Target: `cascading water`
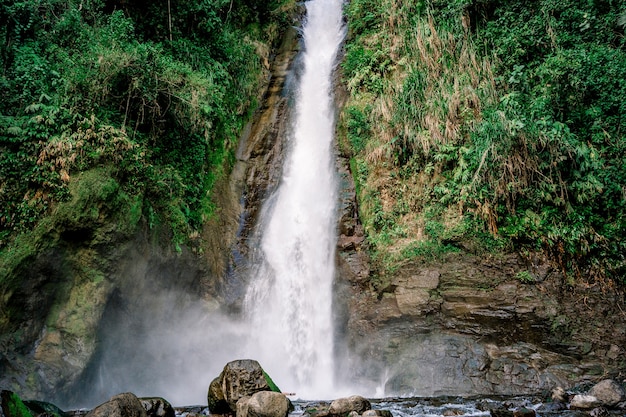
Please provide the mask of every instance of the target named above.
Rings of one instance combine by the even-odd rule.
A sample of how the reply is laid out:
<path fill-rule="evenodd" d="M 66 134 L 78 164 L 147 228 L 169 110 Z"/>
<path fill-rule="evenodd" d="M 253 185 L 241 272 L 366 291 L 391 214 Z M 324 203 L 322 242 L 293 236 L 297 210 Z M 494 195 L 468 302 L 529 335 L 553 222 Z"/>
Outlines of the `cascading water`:
<path fill-rule="evenodd" d="M 267 202 L 259 227 L 261 235 L 257 266 L 253 270 L 244 304 L 245 311 L 252 325 L 252 332 L 250 354 L 260 362 L 283 389 L 296 392 L 300 398 L 330 398 L 333 394 L 333 331 L 331 306 L 336 238 L 336 218 L 337 184 L 333 157 L 334 111 L 332 95 L 332 74 L 338 50 L 344 35 L 341 0 L 311 0 L 306 2 L 307 18 L 303 28 L 304 55 L 303 68 L 296 97 L 296 105 L 292 134 L 288 139 L 287 152 L 282 181 L 274 195 Z"/>

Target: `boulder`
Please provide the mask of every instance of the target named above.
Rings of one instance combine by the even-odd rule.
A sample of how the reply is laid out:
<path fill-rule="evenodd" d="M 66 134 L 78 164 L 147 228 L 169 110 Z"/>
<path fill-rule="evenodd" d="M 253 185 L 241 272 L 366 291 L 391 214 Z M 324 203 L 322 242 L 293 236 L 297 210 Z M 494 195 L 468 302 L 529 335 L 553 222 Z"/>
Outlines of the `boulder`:
<path fill-rule="evenodd" d="M 490 412 L 491 417 L 513 417 L 513 411 L 505 408 L 492 408 L 494 409 L 489 409 L 489 414 Z"/>
<path fill-rule="evenodd" d="M 599 408 L 595 408 L 589 412 L 589 415 L 592 417 L 609 417 L 610 413 L 609 412 L 606 408 L 602 407 L 597 407 Z"/>
<path fill-rule="evenodd" d="M 568 406 L 564 403 L 559 401 L 555 401 L 553 402 L 547 402 L 540 405 L 537 411 L 538 411 L 540 415 L 555 413 L 565 410 Z"/>
<path fill-rule="evenodd" d="M 597 407 L 600 403 L 596 397 L 591 395 L 587 395 L 577 394 L 571 399 L 570 404 L 570 408 L 577 409 L 586 410 L 590 410 Z"/>
<path fill-rule="evenodd" d="M 513 417 L 536 417 L 536 414 L 535 410 L 527 408 L 521 408 L 513 411 Z"/>
<path fill-rule="evenodd" d="M 266 391 L 279 391 L 278 387 L 274 384 L 257 361 L 253 360 L 237 360 L 228 363 L 218 377 L 211 382 L 207 396 L 209 409 L 212 414 L 223 414 L 234 413 L 237 408 L 237 402 L 242 398 L 252 396 L 257 392 Z"/>
<path fill-rule="evenodd" d="M 625 400 L 626 400 L 626 394 L 623 388 L 615 381 L 611 379 L 606 379 L 593 386 L 589 393 L 591 395 L 597 398 L 603 406 L 612 407 Z"/>
<path fill-rule="evenodd" d="M 251 397 L 246 396 L 239 399 L 236 405 L 236 414 L 234 414 L 238 417 L 246 417 L 248 414 L 249 405 L 249 401 Z M 210 413 L 213 414 L 213 412 Z"/>
<path fill-rule="evenodd" d="M 329 417 L 330 414 L 329 411 L 330 404 L 326 402 L 322 402 L 314 404 L 308 404 L 303 407 L 303 417 Z"/>
<path fill-rule="evenodd" d="M 208 391 L 208 405 L 209 409 L 212 414 L 227 414 L 232 412 L 227 401 L 225 400 L 223 392 L 221 386 L 221 375 L 213 380 L 210 385 Z"/>
<path fill-rule="evenodd" d="M 280 393 L 269 391 L 260 391 L 247 398 L 245 397 L 237 403 L 237 417 L 286 417 L 292 407 L 290 400 L 284 395 Z M 244 402 L 246 404 L 240 407 L 240 403 Z M 245 415 L 243 413 L 245 409 Z"/>
<path fill-rule="evenodd" d="M 148 417 L 175 417 L 175 411 L 169 402 L 164 399 L 159 397 L 153 398 L 139 398 L 142 405 L 146 411 Z"/>
<path fill-rule="evenodd" d="M 393 414 L 388 410 L 370 410 L 372 409 L 364 411 L 361 415 L 362 415 L 362 417 L 393 417 Z"/>
<path fill-rule="evenodd" d="M 332 402 L 329 409 L 329 414 L 332 415 L 343 416 L 353 411 L 361 414 L 366 411 L 371 409 L 371 404 L 368 400 L 361 396 L 356 395 L 348 397 L 337 399 Z"/>
<path fill-rule="evenodd" d="M 148 417 L 147 412 L 142 403 L 133 393 L 122 393 L 113 397 L 108 401 L 98 406 L 89 412 L 85 417 Z"/>

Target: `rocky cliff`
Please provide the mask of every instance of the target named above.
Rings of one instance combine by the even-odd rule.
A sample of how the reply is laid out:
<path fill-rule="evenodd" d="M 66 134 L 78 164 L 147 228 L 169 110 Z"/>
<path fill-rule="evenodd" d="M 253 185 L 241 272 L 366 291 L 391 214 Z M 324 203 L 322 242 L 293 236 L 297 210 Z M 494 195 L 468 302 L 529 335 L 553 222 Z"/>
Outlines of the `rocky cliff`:
<path fill-rule="evenodd" d="M 618 288 L 569 282 L 557 268 L 538 255 L 531 256 L 513 253 L 477 254 L 466 251 L 445 255 L 431 261 L 416 259 L 400 265 L 395 272 L 382 279 L 387 285 L 375 286 L 382 280 L 368 253 L 367 239 L 359 222 L 353 182 L 347 171 L 345 159 L 340 158 L 343 193 L 341 223 L 339 227 L 337 292 L 335 304 L 339 322 L 338 331 L 346 346 L 344 353 L 344 372 L 350 372 L 364 382 L 383 389 L 386 395 L 425 395 L 512 394 L 548 392 L 558 386 L 568 387 L 581 382 L 598 380 L 609 375 L 618 378 L 624 378 L 626 332 L 621 324 L 624 320 L 624 292 Z"/>
<path fill-rule="evenodd" d="M 234 276 L 233 261 L 246 255 L 245 243 L 239 249 L 241 257 L 233 250 L 240 228 L 252 226 L 259 203 L 277 176 L 270 163 L 280 153 L 281 141 L 275 139 L 285 123 L 280 115 L 285 111 L 287 100 L 282 94 L 288 67 L 292 62 L 298 42 L 295 29 L 289 29 L 282 45 L 277 51 L 262 50 L 260 54 L 265 66 L 258 99 L 263 103 L 254 117 L 262 122 L 251 123 L 243 138 L 231 176 L 222 176 L 214 186 L 212 200 L 219 209 L 185 245 L 172 245 L 172 232 L 167 224 L 159 224 L 146 217 L 141 198 L 129 196 L 103 167 L 72 176 L 69 201 L 61 204 L 31 233 L 3 254 L 0 270 L 3 274 L 0 305 L 0 385 L 25 397 L 53 400 L 63 405 L 82 405 L 111 394 L 115 387 L 102 387 L 103 372 L 123 389 L 124 383 L 161 378 L 164 385 L 172 375 L 163 375 L 155 358 L 176 361 L 181 351 L 162 344 L 184 336 L 183 326 L 203 326 L 202 317 L 214 313 L 218 322 L 222 305 L 234 310 L 245 285 Z M 205 334 L 207 328 L 197 327 L 194 333 Z"/>
<path fill-rule="evenodd" d="M 545 143 L 554 143 L 559 153 L 568 146 L 555 130 L 540 132 L 545 120 L 555 121 L 585 147 L 594 141 L 582 124 L 596 125 L 602 117 L 575 120 L 562 110 L 569 87 L 586 98 L 568 108 L 584 115 L 598 96 L 581 85 L 557 82 L 556 72 L 542 72 L 557 61 L 568 79 L 582 67 L 573 60 L 559 60 L 564 50 L 586 47 L 614 52 L 614 47 L 598 26 L 598 37 L 577 38 L 582 34 L 569 20 L 579 3 L 525 6 L 518 2 L 410 2 L 362 0 L 348 3 L 345 9 L 350 25 L 342 71 L 344 91 L 338 93 L 343 105 L 337 136 L 345 175 L 339 243 L 337 300 L 350 300 L 336 311 L 342 322 L 338 329 L 349 351 L 345 353 L 345 368 L 393 394 L 446 394 L 534 392 L 606 375 L 624 376 L 624 309 L 622 236 L 623 214 L 608 214 L 609 207 L 623 207 L 623 193 L 615 194 L 619 203 L 603 203 L 609 189 L 623 182 L 621 178 L 605 180 L 594 197 L 581 199 L 565 177 L 582 164 L 564 154 L 548 163 L 534 163 L 551 155 Z M 611 32 L 619 10 L 591 7 L 585 11 L 597 17 L 607 14 Z M 602 145 L 602 171 L 608 171 L 615 147 Z M 530 53 L 537 44 L 520 46 L 527 37 L 545 36 L 551 40 Z M 553 16 L 560 30 L 547 29 L 542 14 Z M 623 134 L 603 132 L 619 143 Z M 559 196 L 545 198 L 547 190 L 554 190 Z M 559 92 L 556 100 L 540 94 Z M 595 253 L 592 241 L 604 247 Z M 590 76 L 595 89 L 599 76 Z M 587 50 L 579 55 L 589 62 Z M 544 187 L 545 181 L 559 186 Z M 574 174 L 572 183 L 583 177 Z"/>

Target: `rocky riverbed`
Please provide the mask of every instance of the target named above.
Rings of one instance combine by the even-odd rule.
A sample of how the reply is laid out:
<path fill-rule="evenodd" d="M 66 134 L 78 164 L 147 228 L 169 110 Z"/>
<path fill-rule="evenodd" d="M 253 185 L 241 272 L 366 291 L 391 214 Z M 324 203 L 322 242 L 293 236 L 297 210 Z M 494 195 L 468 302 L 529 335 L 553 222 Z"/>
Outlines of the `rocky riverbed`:
<path fill-rule="evenodd" d="M 119 394 L 90 410 L 85 409 L 64 411 L 49 403 L 25 400 L 10 391 L 2 391 L 0 417 L 196 417 L 212 415 L 216 416 L 257 417 L 429 417 L 480 416 L 505 417 L 535 417 L 539 416 L 594 417 L 625 416 L 626 410 L 626 392 L 624 384 L 611 379 L 606 379 L 592 385 L 580 386 L 567 390 L 557 387 L 545 395 L 497 397 L 453 397 L 445 396 L 426 398 L 394 398 L 370 399 L 357 395 L 325 401 L 290 400 L 295 394 L 282 392 L 256 360 L 236 360 L 226 364 L 223 370 L 210 384 L 207 395 L 207 405 L 174 407 L 164 398 L 139 398 L 131 393 Z"/>
<path fill-rule="evenodd" d="M 597 417 L 622 416 L 626 415 L 626 411 L 623 406 L 616 408 L 597 407 L 587 410 L 572 408 L 566 404 L 559 404 L 545 398 L 528 396 L 516 397 L 453 397 L 444 396 L 440 397 L 413 397 L 405 398 L 395 397 L 369 400 L 373 411 L 389 411 L 393 417 L 468 417 L 483 416 L 530 417 L 534 416 L 543 417 Z M 147 409 L 147 416 L 172 417 L 198 417 L 212 415 L 207 405 L 192 405 L 188 406 L 175 406 L 171 408 L 170 414 L 158 414 L 155 410 Z M 291 417 L 311 417 L 324 408 L 328 408 L 331 402 L 319 401 L 293 400 L 294 410 L 287 415 Z M 83 417 L 93 410 L 86 409 L 66 411 L 64 417 Z"/>

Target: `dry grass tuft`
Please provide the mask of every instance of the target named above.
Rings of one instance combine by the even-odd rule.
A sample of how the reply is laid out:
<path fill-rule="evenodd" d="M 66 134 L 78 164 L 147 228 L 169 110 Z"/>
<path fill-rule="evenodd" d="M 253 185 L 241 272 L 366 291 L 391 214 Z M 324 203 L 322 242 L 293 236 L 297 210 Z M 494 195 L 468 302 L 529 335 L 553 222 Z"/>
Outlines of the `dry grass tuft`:
<path fill-rule="evenodd" d="M 498 100 L 491 63 L 477 54 L 468 30 L 452 31 L 438 25 L 432 15 L 417 21 L 414 14 L 406 13 L 408 6 L 399 0 L 383 0 L 386 13 L 381 29 L 368 34 L 359 40 L 364 47 L 385 51 L 391 61 L 383 78 L 382 91 L 356 94 L 352 101 L 367 100 L 372 110 L 369 116 L 371 135 L 363 151 L 355 156 L 366 169 L 360 180 L 360 207 L 368 234 L 379 255 L 395 259 L 408 249 L 432 239 L 425 231 L 425 210 L 433 204 L 433 189 L 443 183 L 442 173 L 446 161 L 435 159 L 444 147 L 461 147 L 469 138 L 472 130 L 482 118 L 482 109 Z M 451 199 L 450 207 L 437 218 L 446 230 L 461 230 L 467 209 L 456 199 Z M 497 233 L 495 211 L 489 204 L 483 202 L 476 210 L 487 219 L 490 228 Z M 360 79 L 353 82 L 360 85 Z"/>

